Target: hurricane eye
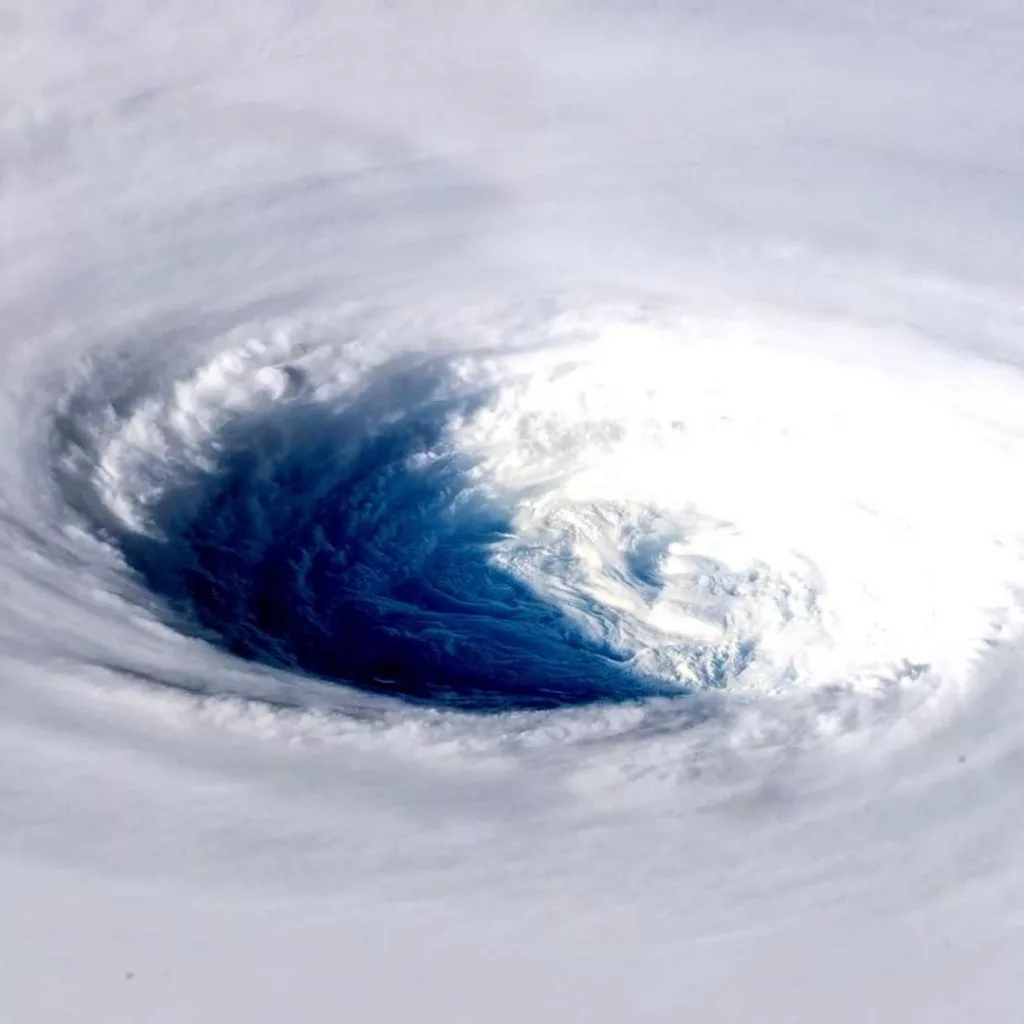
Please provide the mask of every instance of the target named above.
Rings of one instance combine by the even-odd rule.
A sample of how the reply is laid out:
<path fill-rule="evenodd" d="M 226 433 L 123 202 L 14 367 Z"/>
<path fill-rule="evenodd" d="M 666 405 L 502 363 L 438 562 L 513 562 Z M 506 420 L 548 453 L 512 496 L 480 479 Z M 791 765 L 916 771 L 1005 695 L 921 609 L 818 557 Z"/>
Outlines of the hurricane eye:
<path fill-rule="evenodd" d="M 899 385 L 900 365 L 839 370 L 810 346 L 773 349 L 740 333 L 696 334 L 682 321 L 645 325 L 611 311 L 537 322 L 528 345 L 511 342 L 501 354 L 470 341 L 430 357 L 406 353 L 366 364 L 347 346 L 280 328 L 259 344 L 227 338 L 219 355 L 160 390 L 128 389 L 135 397 L 90 420 L 88 401 L 67 406 L 62 434 L 82 456 L 61 462 L 63 487 L 97 537 L 108 540 L 175 630 L 278 673 L 300 702 L 305 679 L 405 706 L 471 712 L 547 712 L 598 705 L 684 703 L 696 694 L 884 694 L 893 686 L 926 694 L 947 679 L 965 679 L 977 654 L 994 640 L 992 608 L 1012 609 L 1014 571 L 1002 555 L 1013 542 L 1013 508 L 984 500 L 996 475 L 972 454 L 977 426 L 932 396 Z M 898 472 L 926 445 L 938 445 L 972 487 L 950 505 L 937 478 Z M 946 555 L 948 575 L 935 575 L 934 552 L 967 512 L 989 524 Z M 865 420 L 860 395 L 874 397 L 873 416 Z"/>
<path fill-rule="evenodd" d="M 178 613 L 179 627 L 193 626 L 240 657 L 413 702 L 478 711 L 548 709 L 603 700 L 638 698 L 657 691 L 653 681 L 631 672 L 604 646 L 494 559 L 494 548 L 513 531 L 508 510 L 473 486 L 472 465 L 451 450 L 445 435 L 450 418 L 465 414 L 469 401 L 438 401 L 424 407 L 370 410 L 357 406 L 333 412 L 313 404 L 291 405 L 237 426 L 215 442 L 216 457 L 171 484 L 148 509 L 149 529 L 144 533 L 122 532 L 119 542 L 129 565 Z"/>

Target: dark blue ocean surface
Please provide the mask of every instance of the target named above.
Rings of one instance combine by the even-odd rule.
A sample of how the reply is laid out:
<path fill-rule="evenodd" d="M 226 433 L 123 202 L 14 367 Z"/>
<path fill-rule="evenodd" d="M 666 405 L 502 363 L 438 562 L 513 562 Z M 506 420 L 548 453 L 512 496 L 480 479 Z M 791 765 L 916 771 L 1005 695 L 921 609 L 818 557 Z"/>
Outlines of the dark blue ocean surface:
<path fill-rule="evenodd" d="M 301 401 L 278 406 L 273 413 L 236 422 L 218 441 L 215 466 L 191 473 L 165 492 L 153 512 L 155 536 L 124 535 L 118 539 L 128 561 L 152 591 L 168 601 L 180 621 L 240 657 L 295 670 L 413 702 L 476 711 L 540 709 L 647 697 L 661 688 L 631 671 L 627 657 L 602 644 L 490 559 L 491 547 L 511 530 L 507 514 L 474 485 L 471 466 L 445 442 L 445 424 L 470 404 L 436 398 L 432 382 L 411 376 L 389 378 L 385 394 L 370 392 L 340 411 Z"/>

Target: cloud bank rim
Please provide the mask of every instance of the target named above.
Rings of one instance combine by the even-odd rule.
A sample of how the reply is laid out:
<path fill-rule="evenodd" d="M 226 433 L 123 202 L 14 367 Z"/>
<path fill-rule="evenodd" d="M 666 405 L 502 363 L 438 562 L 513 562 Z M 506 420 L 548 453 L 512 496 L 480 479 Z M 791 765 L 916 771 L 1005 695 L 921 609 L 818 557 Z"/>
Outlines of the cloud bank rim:
<path fill-rule="evenodd" d="M 122 377 L 123 396 L 79 390 L 58 417 L 57 469 L 64 493 L 165 607 L 176 627 L 246 659 L 427 707 L 475 711 L 526 711 L 727 691 L 769 696 L 826 691 L 880 694 L 965 682 L 978 655 L 1017 626 L 1016 589 L 1024 579 L 1018 531 L 1021 501 L 1011 484 L 1016 392 L 987 364 L 936 354 L 908 332 L 874 332 L 823 323 L 695 319 L 625 306 L 524 314 L 502 311 L 417 322 L 371 311 L 237 330 L 185 372 L 144 381 L 144 366 Z M 433 354 L 423 357 L 409 341 L 428 333 Z"/>

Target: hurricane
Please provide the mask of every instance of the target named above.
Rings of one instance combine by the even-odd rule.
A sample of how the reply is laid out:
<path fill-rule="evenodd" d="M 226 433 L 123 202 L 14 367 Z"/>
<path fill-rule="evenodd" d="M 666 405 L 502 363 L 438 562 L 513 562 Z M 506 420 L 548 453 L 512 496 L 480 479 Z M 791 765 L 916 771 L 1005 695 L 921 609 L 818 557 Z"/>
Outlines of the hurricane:
<path fill-rule="evenodd" d="M 837 5 L 281 3 L 53 3 L 0 9 L 0 233 L 3 378 L 0 382 L 0 961 L 2 1018 L 13 1021 L 441 1020 L 1012 1020 L 1019 1001 L 1024 837 L 1018 806 L 1024 721 L 1024 303 L 1021 291 L 1021 15 L 1012 4 L 903 1 L 856 11 Z"/>

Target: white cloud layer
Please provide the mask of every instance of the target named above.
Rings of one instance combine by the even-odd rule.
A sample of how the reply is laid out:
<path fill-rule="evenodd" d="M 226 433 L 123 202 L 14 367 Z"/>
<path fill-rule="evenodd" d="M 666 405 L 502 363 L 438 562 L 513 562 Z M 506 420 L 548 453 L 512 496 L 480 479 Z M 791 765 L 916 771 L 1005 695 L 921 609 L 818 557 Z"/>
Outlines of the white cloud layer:
<path fill-rule="evenodd" d="M 0 535 L 0 1019 L 13 1022 L 437 1021 L 1012 1021 L 1019 1009 L 1024 941 L 1023 702 L 1024 466 L 1023 13 L 1015 2 L 625 4 L 228 3 L 15 2 L 0 9 Z M 367 593 L 391 610 L 395 573 L 425 581 L 447 617 L 427 631 L 430 656 L 535 693 L 540 680 L 570 690 L 596 666 L 639 687 L 627 701 L 483 715 L 391 699 L 379 660 L 367 659 L 360 689 L 315 680 L 288 668 L 327 663 L 282 629 L 267 665 L 225 652 L 207 606 L 198 632 L 168 602 L 149 551 L 177 551 L 226 459 L 253 455 L 241 508 L 256 567 L 294 516 L 322 516 L 364 438 L 392 435 L 413 410 L 431 429 L 394 464 L 438 482 L 431 501 L 386 473 L 343 512 L 367 553 Z M 318 423 L 365 428 L 322 451 L 294 501 L 294 453 Z M 314 608 L 316 550 L 289 561 L 288 605 Z M 234 599 L 247 585 L 218 563 L 210 578 Z"/>

